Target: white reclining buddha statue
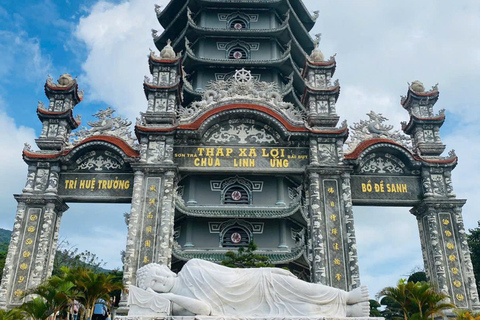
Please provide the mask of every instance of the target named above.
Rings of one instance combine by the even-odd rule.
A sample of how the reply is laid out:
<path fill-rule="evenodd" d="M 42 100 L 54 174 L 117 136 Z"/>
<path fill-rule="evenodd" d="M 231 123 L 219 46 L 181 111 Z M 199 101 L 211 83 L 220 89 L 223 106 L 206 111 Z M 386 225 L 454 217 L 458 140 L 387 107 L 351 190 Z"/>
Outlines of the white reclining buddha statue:
<path fill-rule="evenodd" d="M 129 302 L 130 308 L 129 315 L 189 315 L 247 317 L 276 317 L 280 316 L 323 317 L 367 317 L 369 313 L 368 291 L 367 287 L 361 287 L 348 292 L 316 283 L 310 283 L 300 280 L 287 270 L 278 268 L 264 268 L 236 269 L 197 259 L 193 259 L 188 261 L 177 275 L 164 265 L 150 264 L 140 268 L 137 272 L 137 287 L 130 286 Z"/>

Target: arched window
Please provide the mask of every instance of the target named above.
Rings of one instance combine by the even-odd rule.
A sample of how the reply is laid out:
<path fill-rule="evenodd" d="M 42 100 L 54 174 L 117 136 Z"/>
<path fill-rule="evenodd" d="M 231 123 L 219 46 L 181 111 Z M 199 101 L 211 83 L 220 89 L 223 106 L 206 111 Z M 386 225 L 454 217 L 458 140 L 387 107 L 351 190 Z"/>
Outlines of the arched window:
<path fill-rule="evenodd" d="M 250 242 L 250 236 L 248 231 L 241 227 L 237 225 L 228 228 L 223 234 L 221 242 L 223 247 L 242 247 L 247 246 Z"/>
<path fill-rule="evenodd" d="M 236 46 L 238 47 L 234 47 L 228 51 L 228 59 L 248 59 L 248 51 L 241 47 Z"/>
<path fill-rule="evenodd" d="M 245 188 L 239 184 L 235 184 L 226 189 L 223 193 L 222 202 L 222 204 L 231 205 L 236 205 L 247 204 L 247 205 L 251 203 L 251 195 L 249 191 Z"/>
<path fill-rule="evenodd" d="M 240 30 L 249 28 L 248 27 L 248 22 L 241 18 L 237 17 L 233 19 L 232 19 L 229 24 L 230 29 Z"/>

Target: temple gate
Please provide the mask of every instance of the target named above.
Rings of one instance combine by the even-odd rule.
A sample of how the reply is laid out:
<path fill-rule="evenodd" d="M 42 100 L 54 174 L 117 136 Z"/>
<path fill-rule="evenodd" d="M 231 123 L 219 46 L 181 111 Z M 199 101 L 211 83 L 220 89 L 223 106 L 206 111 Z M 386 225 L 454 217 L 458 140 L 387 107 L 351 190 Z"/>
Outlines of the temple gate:
<path fill-rule="evenodd" d="M 124 269 L 124 285 L 134 284 L 136 269 L 151 262 L 164 263 L 178 271 L 187 259 L 198 258 L 220 262 L 226 251 L 238 249 L 255 239 L 261 254 L 267 255 L 271 263 L 288 267 L 300 278 L 347 290 L 360 286 L 352 205 L 377 205 L 408 206 L 417 218 L 427 277 L 443 292 L 447 293 L 458 308 L 480 309 L 461 213 L 465 200 L 456 199 L 450 175 L 458 160 L 453 151 L 446 156 L 438 131 L 445 119 L 444 111 L 434 114 L 433 107 L 439 96 L 436 86 L 427 91 L 419 81 L 412 82 L 400 104 L 408 111 L 409 123 L 402 123 L 403 133 L 394 131 L 381 114 L 370 112 L 368 118 L 350 127 L 344 122 L 339 126 L 335 105 L 340 91 L 339 82 L 332 79 L 336 66 L 335 57 L 325 59 L 319 48 L 319 36 L 314 40 L 308 35 L 318 15 L 311 15 L 299 0 L 257 1 L 223 1 L 229 5 L 221 8 L 216 0 L 172 0 L 164 10 L 156 9 L 159 22 L 165 29 L 160 36 L 155 30 L 152 35 L 161 55 L 151 52 L 148 60 L 151 74 L 143 83 L 148 107 L 135 124 L 135 138 L 130 133 L 131 122 L 114 116 L 110 108 L 98 112 L 89 129 L 77 129 L 81 120 L 73 117 L 73 108 L 84 98 L 76 82 L 70 75 L 62 75 L 56 84 L 51 78 L 44 84 L 49 106 L 40 103 L 36 111 L 44 129 L 37 140 L 38 151 L 25 147 L 23 157 L 28 166 L 27 182 L 22 194 L 16 196 L 18 208 L 0 290 L 0 308 L 19 305 L 24 291 L 39 284 L 51 274 L 62 214 L 68 209 L 66 202 L 131 202 Z"/>

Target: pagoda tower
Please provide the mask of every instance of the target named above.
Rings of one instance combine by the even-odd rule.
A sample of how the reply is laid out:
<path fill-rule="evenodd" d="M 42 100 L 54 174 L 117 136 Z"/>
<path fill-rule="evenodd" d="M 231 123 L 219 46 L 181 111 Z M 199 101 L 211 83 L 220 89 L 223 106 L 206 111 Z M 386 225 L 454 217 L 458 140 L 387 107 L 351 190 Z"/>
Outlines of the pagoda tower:
<path fill-rule="evenodd" d="M 267 256 L 270 262 L 279 266 L 287 266 L 302 279 L 318 281 L 344 289 L 351 289 L 359 285 L 352 216 L 345 216 L 339 205 L 342 179 L 325 182 L 331 192 L 329 203 L 337 203 L 328 213 L 309 213 L 324 201 L 318 191 L 324 187 L 318 173 L 320 169 L 335 175 L 343 159 L 342 145 L 347 136 L 347 127 L 336 128 L 339 118 L 336 114 L 335 104 L 339 94 L 338 82 L 331 84 L 336 62 L 333 57 L 326 61 L 318 48 L 319 36 L 313 40 L 309 34 L 318 15 L 309 13 L 301 1 L 282 0 L 241 2 L 235 1 L 173 0 L 163 9 L 156 7 L 157 18 L 164 29 L 162 35 L 152 29 L 153 40 L 161 55 L 151 52 L 149 59 L 151 77 L 146 77 L 144 87 L 149 107 L 136 124 L 136 132 L 141 148 L 140 167 L 145 176 L 161 167 L 172 176 L 171 183 L 176 193 L 168 217 L 162 216 L 162 226 L 157 234 L 135 226 L 139 219 L 149 219 L 137 215 L 134 192 L 129 230 L 144 239 L 140 244 L 132 239 L 127 250 L 126 283 L 132 283 L 136 268 L 152 261 L 168 263 L 177 271 L 190 258 L 200 258 L 216 262 L 223 260 L 226 252 L 247 246 L 251 240 L 258 245 L 257 253 Z M 339 251 L 331 254 L 331 263 L 325 262 L 327 243 L 314 243 L 328 226 L 321 221 L 329 221 L 328 229 L 350 229 L 349 239 L 333 232 L 328 239 Z M 143 245 L 153 243 L 155 239 L 162 239 L 157 249 Z M 311 206 L 305 199 L 309 193 L 314 202 Z M 306 177 L 304 168 L 308 164 L 309 169 Z"/>

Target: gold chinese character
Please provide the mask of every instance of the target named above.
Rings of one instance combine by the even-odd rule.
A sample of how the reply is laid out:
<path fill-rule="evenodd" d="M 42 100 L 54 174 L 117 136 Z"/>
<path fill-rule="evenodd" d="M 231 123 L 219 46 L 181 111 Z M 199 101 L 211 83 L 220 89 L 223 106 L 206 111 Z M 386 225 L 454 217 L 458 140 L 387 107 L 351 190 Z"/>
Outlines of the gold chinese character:
<path fill-rule="evenodd" d="M 338 231 L 336 228 L 333 228 L 331 231 L 331 232 L 333 235 L 337 235 Z"/>
<path fill-rule="evenodd" d="M 453 274 L 458 274 L 459 270 L 459 269 L 455 267 L 454 266 L 451 270 Z"/>
<path fill-rule="evenodd" d="M 31 215 L 30 218 L 31 221 L 36 221 L 38 218 L 38 216 L 36 215 Z"/>
<path fill-rule="evenodd" d="M 24 251 L 23 253 L 23 257 L 27 258 L 30 257 L 31 253 L 28 251 Z"/>
<path fill-rule="evenodd" d="M 146 240 L 145 242 L 145 246 L 148 247 L 152 246 L 151 245 L 151 241 L 150 240 Z"/>
<path fill-rule="evenodd" d="M 334 243 L 333 245 L 333 249 L 335 250 L 339 250 L 339 244 L 338 243 Z"/>
<path fill-rule="evenodd" d="M 340 265 L 341 263 L 339 259 L 334 259 L 334 264 L 336 265 Z"/>
<path fill-rule="evenodd" d="M 331 194 L 335 193 L 334 192 L 334 190 L 331 186 L 330 189 L 329 187 L 327 191 Z"/>
<path fill-rule="evenodd" d="M 456 294 L 456 299 L 459 301 L 463 301 L 464 300 L 464 296 L 461 294 Z"/>
<path fill-rule="evenodd" d="M 457 280 L 456 280 L 453 282 L 454 286 L 458 288 L 459 287 L 461 287 L 461 282 Z"/>
<path fill-rule="evenodd" d="M 335 202 L 333 201 L 331 201 L 330 204 L 331 207 L 334 207 L 335 206 Z"/>
<path fill-rule="evenodd" d="M 446 245 L 448 249 L 452 250 L 453 248 L 454 250 L 454 244 L 453 244 L 449 242 L 450 243 L 446 243 L 448 244 Z"/>
<path fill-rule="evenodd" d="M 21 297 L 23 295 L 23 291 L 19 289 L 15 291 L 14 294 L 16 297 Z"/>
<path fill-rule="evenodd" d="M 153 213 L 152 212 L 148 212 L 147 217 L 149 219 L 153 219 Z"/>
<path fill-rule="evenodd" d="M 145 230 L 146 230 L 147 233 L 151 233 L 152 231 L 152 226 L 147 226 Z"/>
<path fill-rule="evenodd" d="M 442 223 L 445 225 L 449 225 L 450 221 L 447 219 L 442 219 Z"/>
<path fill-rule="evenodd" d="M 27 231 L 31 233 L 33 233 L 35 231 L 35 227 L 31 226 L 29 227 L 28 227 Z"/>
<path fill-rule="evenodd" d="M 342 276 L 340 275 L 342 274 L 337 273 L 335 276 L 335 277 L 337 281 L 341 281 Z"/>
<path fill-rule="evenodd" d="M 33 240 L 29 238 L 27 238 L 25 242 L 27 246 L 28 245 L 31 245 L 33 242 Z"/>
<path fill-rule="evenodd" d="M 28 267 L 26 263 L 22 263 L 20 266 L 21 271 L 22 270 L 26 270 Z"/>
<path fill-rule="evenodd" d="M 150 204 L 154 205 L 156 200 L 154 198 L 150 198 L 152 199 L 149 199 L 149 204 Z"/>
<path fill-rule="evenodd" d="M 446 229 L 445 234 L 447 237 L 451 237 L 452 235 L 453 234 L 449 231 L 447 230 Z"/>
<path fill-rule="evenodd" d="M 147 256 L 144 256 L 143 263 L 149 263 L 149 260 Z"/>
<path fill-rule="evenodd" d="M 456 256 L 455 255 L 451 255 L 450 254 L 449 259 L 451 262 L 455 262 L 456 260 Z"/>
<path fill-rule="evenodd" d="M 157 190 L 155 185 L 151 185 L 149 189 L 151 191 L 152 191 L 156 192 Z"/>
<path fill-rule="evenodd" d="M 23 276 L 19 276 L 18 284 L 19 283 L 23 283 L 25 281 L 25 277 Z"/>
<path fill-rule="evenodd" d="M 332 221 L 336 221 L 337 216 L 334 214 L 333 213 L 330 217 L 331 222 Z"/>

